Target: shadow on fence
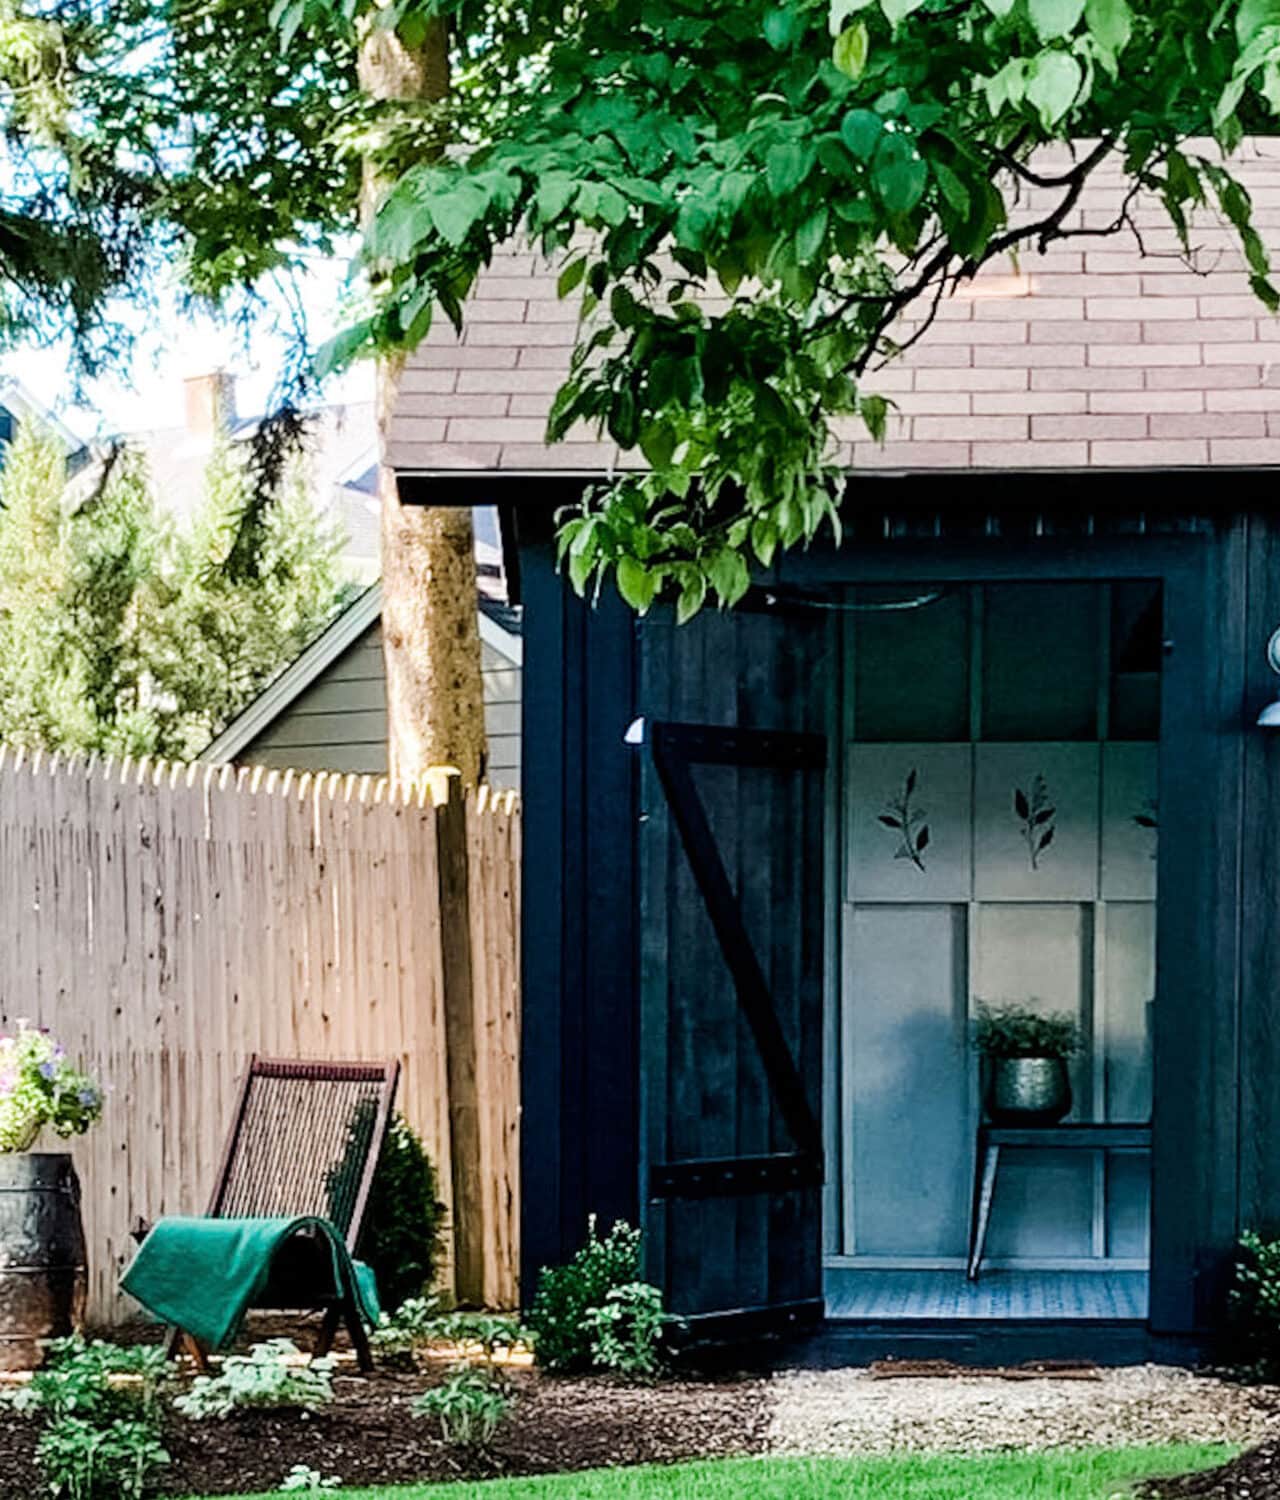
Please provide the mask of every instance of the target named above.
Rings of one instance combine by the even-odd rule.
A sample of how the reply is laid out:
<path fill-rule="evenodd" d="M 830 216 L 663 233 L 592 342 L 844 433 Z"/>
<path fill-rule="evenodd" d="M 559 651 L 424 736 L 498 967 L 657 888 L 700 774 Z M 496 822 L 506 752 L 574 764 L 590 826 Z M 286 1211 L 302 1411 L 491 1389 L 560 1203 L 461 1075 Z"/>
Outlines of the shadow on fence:
<path fill-rule="evenodd" d="M 404 1070 L 399 1104 L 436 1163 L 454 1231 L 450 1273 L 460 1298 L 502 1307 L 518 1301 L 519 804 L 513 792 L 461 791 L 455 781 L 407 786 L 376 777 L 27 754 L 0 748 L 0 1028 L 23 1018 L 51 1028 L 108 1090 L 103 1121 L 73 1148 L 83 1183 L 90 1254 L 90 1319 L 111 1324 L 131 1314 L 115 1283 L 133 1248 L 129 1231 L 138 1219 L 202 1211 L 212 1184 L 239 1073 L 250 1053 L 348 1060 L 400 1056 Z"/>

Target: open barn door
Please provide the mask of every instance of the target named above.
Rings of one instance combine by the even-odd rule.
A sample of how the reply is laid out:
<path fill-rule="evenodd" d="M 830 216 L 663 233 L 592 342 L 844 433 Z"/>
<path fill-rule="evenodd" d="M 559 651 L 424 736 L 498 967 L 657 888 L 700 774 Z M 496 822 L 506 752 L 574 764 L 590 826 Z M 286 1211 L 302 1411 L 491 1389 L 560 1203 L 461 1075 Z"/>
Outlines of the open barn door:
<path fill-rule="evenodd" d="M 731 1337 L 818 1320 L 822 1314 L 821 1212 L 822 1140 L 824 777 L 826 742 L 822 735 L 658 721 L 648 728 L 651 753 L 643 895 L 643 1083 L 647 1154 L 643 1183 L 650 1276 L 663 1282 L 671 1309 L 687 1319 L 696 1337 Z"/>

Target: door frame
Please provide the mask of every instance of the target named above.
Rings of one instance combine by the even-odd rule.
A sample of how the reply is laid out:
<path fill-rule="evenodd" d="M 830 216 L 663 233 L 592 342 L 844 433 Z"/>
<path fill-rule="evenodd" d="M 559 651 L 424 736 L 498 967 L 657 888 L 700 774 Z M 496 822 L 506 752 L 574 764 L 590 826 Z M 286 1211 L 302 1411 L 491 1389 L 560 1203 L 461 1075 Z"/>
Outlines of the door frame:
<path fill-rule="evenodd" d="M 893 541 L 784 559 L 776 574 L 779 586 L 1042 583 L 1153 580 L 1162 584 L 1165 654 L 1161 682 L 1161 728 L 1158 751 L 1160 814 L 1156 907 L 1156 987 L 1153 1011 L 1153 1125 L 1149 1327 L 1161 1333 L 1188 1333 L 1198 1329 L 1197 1279 L 1210 1213 L 1185 1165 L 1197 1157 L 1201 1123 L 1188 1101 L 1204 1101 L 1206 1093 L 1202 1019 L 1204 997 L 1220 994 L 1215 979 L 1215 935 L 1229 915 L 1221 907 L 1217 878 L 1221 869 L 1239 865 L 1239 826 L 1217 827 L 1205 813 L 1206 791 L 1214 776 L 1214 715 L 1210 692 L 1206 602 L 1210 548 L 1203 533 L 1171 537 L 1137 534 L 1130 537 L 969 541 Z M 828 875 L 827 910 L 839 922 L 841 886 Z M 826 1144 L 830 1173 L 845 1170 L 838 1136 Z M 827 975 L 828 1008 L 839 994 L 839 975 Z M 1234 1141 L 1222 1143 L 1235 1163 Z"/>

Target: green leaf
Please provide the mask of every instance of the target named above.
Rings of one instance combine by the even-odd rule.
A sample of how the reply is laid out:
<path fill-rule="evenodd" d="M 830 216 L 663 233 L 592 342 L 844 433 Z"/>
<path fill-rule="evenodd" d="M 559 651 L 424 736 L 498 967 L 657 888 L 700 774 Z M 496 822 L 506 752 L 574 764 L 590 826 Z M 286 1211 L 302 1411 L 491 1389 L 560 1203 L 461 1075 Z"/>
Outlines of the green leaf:
<path fill-rule="evenodd" d="M 824 203 L 802 223 L 796 234 L 795 241 L 797 258 L 802 264 L 817 258 L 824 244 L 829 220 L 829 210 Z"/>
<path fill-rule="evenodd" d="M 568 296 L 579 286 L 585 275 L 587 264 L 587 257 L 585 253 L 569 263 L 561 272 L 557 282 L 557 296 L 563 299 Z"/>
<path fill-rule="evenodd" d="M 1089 31 L 1100 47 L 1113 58 L 1125 49 L 1132 35 L 1133 17 L 1127 0 L 1086 0 L 1086 19 Z"/>
<path fill-rule="evenodd" d="M 841 31 L 833 46 L 833 61 L 839 70 L 854 81 L 860 78 L 865 70 L 869 53 L 869 37 L 865 22 L 859 21 Z"/>
<path fill-rule="evenodd" d="M 770 190 L 776 196 L 785 196 L 799 186 L 808 175 L 814 163 L 814 151 L 806 142 L 790 141 L 776 144 L 770 148 L 766 158 L 766 176 Z"/>
<path fill-rule="evenodd" d="M 797 31 L 797 18 L 794 11 L 788 7 L 780 7 L 766 13 L 763 23 L 764 35 L 770 46 L 777 51 L 786 50 L 791 44 Z"/>
<path fill-rule="evenodd" d="M 705 602 L 707 590 L 707 579 L 700 573 L 691 573 L 684 583 L 677 602 L 676 613 L 677 624 L 685 624 L 701 610 Z"/>
<path fill-rule="evenodd" d="M 905 216 L 920 203 L 928 181 L 928 167 L 911 140 L 903 134 L 886 132 L 876 153 L 872 168 L 873 182 L 888 212 L 895 216 Z"/>
<path fill-rule="evenodd" d="M 1008 16 L 1014 7 L 1016 0 L 983 0 L 987 7 L 998 20 Z"/>
<path fill-rule="evenodd" d="M 707 576 L 723 604 L 731 606 L 738 602 L 748 589 L 750 580 L 747 563 L 740 553 L 730 548 L 723 548 L 709 560 L 706 569 Z"/>
<path fill-rule="evenodd" d="M 1040 53 L 1030 67 L 1027 86 L 1027 99 L 1036 108 L 1045 127 L 1052 128 L 1065 116 L 1078 95 L 1083 79 L 1082 69 L 1076 59 L 1069 53 L 1059 50 L 1051 50 Z"/>
<path fill-rule="evenodd" d="M 884 130 L 883 120 L 876 112 L 866 109 L 853 109 L 846 114 L 841 124 L 840 133 L 845 144 L 857 159 L 864 162 L 871 161 Z"/>
<path fill-rule="evenodd" d="M 488 194 L 475 180 L 463 178 L 450 191 L 431 194 L 426 201 L 426 206 L 436 230 L 447 243 L 455 247 L 460 246 L 489 206 Z"/>
<path fill-rule="evenodd" d="M 570 174 L 562 172 L 549 172 L 540 179 L 534 200 L 540 223 L 546 224 L 558 218 L 572 202 L 577 192 L 577 182 Z"/>
<path fill-rule="evenodd" d="M 1033 25 L 1042 42 L 1051 41 L 1069 36 L 1076 28 L 1085 10 L 1085 0 L 1028 0 L 1028 8 Z"/>
<path fill-rule="evenodd" d="M 955 172 L 943 162 L 934 161 L 932 165 L 933 173 L 943 197 L 949 206 L 963 219 L 970 213 L 971 201 L 969 193 L 963 182 Z"/>
<path fill-rule="evenodd" d="M 618 591 L 625 602 L 632 608 L 643 615 L 652 604 L 657 593 L 659 578 L 634 558 L 624 554 L 617 563 L 616 576 Z"/>
<path fill-rule="evenodd" d="M 849 17 L 865 9 L 876 2 L 874 0 L 831 0 L 828 21 L 831 37 L 837 37 L 845 28 Z"/>
<path fill-rule="evenodd" d="M 1269 26 L 1280 25 L 1280 0 L 1242 0 L 1236 18 L 1236 34 L 1239 45 L 1242 49 L 1248 46 L 1263 29 Z"/>
<path fill-rule="evenodd" d="M 905 19 L 923 4 L 925 0 L 880 0 L 882 12 L 895 30 L 904 18 Z"/>

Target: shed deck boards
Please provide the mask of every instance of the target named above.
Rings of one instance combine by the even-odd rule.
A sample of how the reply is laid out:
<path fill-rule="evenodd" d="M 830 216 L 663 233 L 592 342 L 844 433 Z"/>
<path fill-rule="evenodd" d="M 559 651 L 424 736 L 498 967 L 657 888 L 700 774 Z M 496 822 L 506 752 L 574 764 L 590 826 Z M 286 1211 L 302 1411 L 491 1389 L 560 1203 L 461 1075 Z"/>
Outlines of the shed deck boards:
<path fill-rule="evenodd" d="M 1075 1321 L 1082 1320 L 1143 1321 L 1148 1317 L 1148 1274 L 1143 1271 L 1056 1271 L 990 1270 L 972 1284 L 962 1271 L 927 1271 L 828 1269 L 826 1276 L 827 1313 L 829 1318 L 843 1320 L 950 1320 L 971 1321 L 1026 1320 Z"/>

